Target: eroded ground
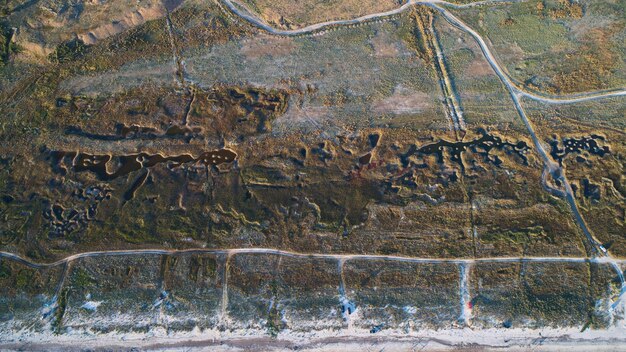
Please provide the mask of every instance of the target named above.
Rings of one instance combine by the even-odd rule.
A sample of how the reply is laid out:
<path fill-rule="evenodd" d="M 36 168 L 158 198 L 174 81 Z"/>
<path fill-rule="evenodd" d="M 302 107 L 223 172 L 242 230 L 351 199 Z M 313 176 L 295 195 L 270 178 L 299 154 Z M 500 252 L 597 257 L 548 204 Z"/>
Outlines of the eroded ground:
<path fill-rule="evenodd" d="M 221 334 L 282 337 L 291 334 L 412 333 L 420 330 L 554 328 L 601 331 L 623 327 L 622 261 L 626 256 L 625 98 L 623 92 L 623 18 L 610 11 L 625 5 L 608 1 L 530 1 L 469 6 L 449 4 L 413 4 L 396 13 L 348 25 L 340 23 L 301 32 L 297 28 L 329 20 L 343 20 L 400 8 L 404 3 L 354 4 L 345 0 L 311 17 L 305 5 L 252 2 L 244 10 L 239 3 L 188 1 L 136 5 L 115 1 L 105 4 L 9 3 L 4 4 L 0 106 L 2 113 L 0 136 L 0 278 L 3 282 L 0 304 L 0 332 L 11 343 L 30 333 L 70 336 L 81 331 L 104 336 L 212 331 Z M 278 30 L 296 30 L 278 35 L 244 16 L 254 16 Z M 572 97 L 551 94 L 580 93 Z"/>

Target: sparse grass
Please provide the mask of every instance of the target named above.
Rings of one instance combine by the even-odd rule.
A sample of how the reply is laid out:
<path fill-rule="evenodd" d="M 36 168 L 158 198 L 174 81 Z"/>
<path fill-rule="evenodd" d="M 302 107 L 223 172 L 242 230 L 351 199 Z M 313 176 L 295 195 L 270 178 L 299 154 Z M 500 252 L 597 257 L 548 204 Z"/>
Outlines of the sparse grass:
<path fill-rule="evenodd" d="M 463 154 L 464 170 L 445 153 L 440 162 L 434 156 L 414 154 L 403 160 L 410 147 L 451 139 L 427 39 L 418 19 L 432 15 L 450 76 L 467 120 L 466 140 L 472 140 L 483 128 L 511 141 L 531 141 L 512 106 L 508 93 L 486 64 L 473 40 L 423 7 L 375 23 L 333 28 L 318 36 L 272 38 L 220 9 L 215 3 L 191 0 L 171 13 L 172 39 L 165 18 L 150 21 L 88 47 L 76 41 L 59 45 L 50 64 L 37 72 L 3 77 L 2 108 L 0 160 L 0 237 L 2 249 L 44 262 L 85 251 L 142 248 L 220 248 L 267 247 L 309 253 L 354 253 L 440 258 L 588 255 L 586 240 L 565 201 L 547 194 L 541 183 L 543 162 L 531 148 L 527 165 L 504 149 L 488 154 L 470 147 Z M 284 327 L 299 332 L 342 327 L 338 262 L 328 258 L 233 254 L 227 276 L 222 256 L 183 253 L 166 257 L 148 255 L 83 258 L 74 262 L 53 321 L 56 332 L 88 327 L 98 331 L 151 331 L 157 315 L 167 316 L 170 329 L 217 328 L 222 294 L 227 294 L 228 304 L 224 309 L 234 324 L 277 336 Z M 459 15 L 487 36 L 512 75 L 528 88 L 560 93 L 614 85 L 622 80 L 621 20 L 609 12 L 620 8 L 616 2 L 525 2 L 464 9 Z M 512 319 L 512 325 L 539 328 L 547 326 L 605 327 L 603 306 L 595 305 L 615 291 L 614 272 L 588 266 L 535 263 L 526 267 L 516 264 L 479 266 L 470 282 L 477 322 L 486 326 Z M 360 327 L 378 326 L 383 319 L 389 327 L 451 327 L 459 317 L 459 266 L 352 259 L 344 264 L 345 292 L 360 310 Z M 550 107 L 523 101 L 542 142 L 552 136 L 603 134 L 611 148 L 611 155 L 582 162 L 566 159 L 565 170 L 573 185 L 586 178 L 602 187 L 599 202 L 576 195 L 582 213 L 595 235 L 615 256 L 624 256 L 624 185 L 623 100 L 614 100 Z M 50 159 L 52 149 L 121 156 L 142 152 L 165 155 L 198 154 L 226 146 L 237 153 L 236 162 L 218 167 L 170 162 L 156 165 L 133 199 L 122 201 L 137 174 L 104 181 L 89 172 L 62 171 Z M 39 316 L 42 302 L 58 286 L 58 268 L 40 271 L 0 259 L 0 301 L 2 312 L 17 312 L 15 320 Z M 282 26 L 299 26 L 325 18 L 352 16 L 392 4 L 392 0 L 383 3 L 327 2 L 319 12 L 302 13 L 306 6 L 280 9 L 290 12 Z M 162 132 L 181 124 L 183 120 L 200 135 L 188 140 L 163 135 L 100 139 L 65 133 L 69 125 L 113 138 L 118 124 Z M 87 225 L 65 236 L 50 236 L 51 219 L 43 214 L 57 203 L 69 212 L 98 205 Z M 254 8 L 272 21 L 277 6 L 286 3 L 256 0 Z M 88 194 L 95 187 L 107 188 L 111 197 L 96 201 Z M 186 71 L 174 73 L 173 48 Z M 20 67 L 10 56 L 0 74 Z M 95 311 L 80 308 L 87 300 L 102 303 Z M 375 147 L 367 139 L 372 132 L 382 137 Z M 358 161 L 363 154 L 372 156 L 367 163 Z M 173 80 L 184 73 L 184 85 Z M 612 23 L 592 21 L 602 16 Z"/>
<path fill-rule="evenodd" d="M 489 39 L 500 61 L 520 84 L 532 90 L 556 94 L 572 93 L 620 87 L 626 82 L 626 66 L 623 59 L 624 55 L 623 37 L 626 32 L 626 23 L 623 17 L 614 15 L 624 9 L 605 1 L 585 1 L 577 2 L 565 0 L 535 0 L 510 5 L 472 9 L 452 10 L 472 27 Z"/>
<path fill-rule="evenodd" d="M 607 299 L 607 293 L 603 290 L 609 283 L 609 278 L 605 276 L 601 278 L 597 276 L 590 281 L 588 264 L 480 264 L 474 268 L 473 281 L 474 287 L 470 289 L 474 296 L 474 325 L 484 327 L 496 327 L 508 320 L 513 327 L 524 326 L 538 327 L 547 326 L 557 327 L 566 326 L 574 326 L 583 327 L 595 313 L 595 302 L 600 299 Z M 600 318 L 596 326 L 602 326 Z M 604 266 L 604 270 L 608 271 L 608 267 Z"/>
<path fill-rule="evenodd" d="M 400 6 L 404 1 L 402 0 L 385 0 L 381 1 L 369 0 L 362 1 L 354 0 L 306 0 L 302 1 L 290 0 L 242 0 L 251 10 L 256 12 L 261 18 L 271 25 L 280 28 L 298 28 L 316 23 L 334 20 L 342 20 L 360 17 L 369 14 L 381 12 L 390 10 Z"/>

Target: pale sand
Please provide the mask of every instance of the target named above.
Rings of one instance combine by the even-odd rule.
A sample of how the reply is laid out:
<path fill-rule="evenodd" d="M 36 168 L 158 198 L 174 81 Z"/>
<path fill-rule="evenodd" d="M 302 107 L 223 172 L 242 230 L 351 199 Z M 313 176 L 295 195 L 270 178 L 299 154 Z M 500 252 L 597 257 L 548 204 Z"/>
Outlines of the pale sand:
<path fill-rule="evenodd" d="M 368 330 L 354 329 L 331 331 L 318 331 L 307 333 L 284 331 L 275 339 L 268 337 L 264 331 L 254 331 L 242 330 L 221 332 L 216 330 L 166 334 L 165 330 L 159 328 L 144 334 L 132 333 L 123 334 L 113 333 L 95 336 L 85 332 L 73 331 L 66 335 L 22 333 L 12 337 L 3 336 L 0 345 L 1 351 L 22 350 L 36 351 L 127 350 L 134 348 L 141 350 L 196 351 L 204 350 L 219 351 L 225 350 L 246 351 L 279 351 L 288 350 L 311 351 L 449 351 L 461 349 L 467 351 L 504 350 L 519 351 L 560 351 L 564 350 L 577 351 L 626 351 L 626 329 L 622 326 L 604 330 L 588 330 L 584 332 L 572 328 L 562 329 L 549 328 L 543 329 L 471 329 L 428 330 L 405 333 L 388 329 L 372 335 Z"/>

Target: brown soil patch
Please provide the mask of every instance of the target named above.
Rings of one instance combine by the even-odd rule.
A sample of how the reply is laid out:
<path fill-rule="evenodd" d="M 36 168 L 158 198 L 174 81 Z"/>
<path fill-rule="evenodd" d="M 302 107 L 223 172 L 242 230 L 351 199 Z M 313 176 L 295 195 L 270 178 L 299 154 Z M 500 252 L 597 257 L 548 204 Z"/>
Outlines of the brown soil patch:
<path fill-rule="evenodd" d="M 494 74 L 494 72 L 490 65 L 485 60 L 479 59 L 474 59 L 467 68 L 467 72 L 468 72 L 470 76 L 475 76 L 473 77 L 482 76 L 486 76 Z"/>
<path fill-rule="evenodd" d="M 246 0 L 241 2 L 252 10 L 257 12 L 262 19 L 273 26 L 285 29 L 292 29 L 299 28 L 316 23 L 335 20 L 342 20 L 355 18 L 370 14 L 391 10 L 400 6 L 405 1 L 395 0 L 303 0 L 299 1 L 293 0 Z"/>
<path fill-rule="evenodd" d="M 432 103 L 431 99 L 427 93 L 412 91 L 402 87 L 396 87 L 393 95 L 380 101 L 374 103 L 372 109 L 377 113 L 390 113 L 398 115 L 403 114 L 408 114 L 419 113 L 425 110 L 432 108 Z"/>
<path fill-rule="evenodd" d="M 373 48 L 375 52 L 375 56 L 380 57 L 397 57 L 400 52 L 396 44 L 392 40 L 386 32 L 379 32 L 371 41 Z"/>
<path fill-rule="evenodd" d="M 295 46 L 292 39 L 288 38 L 281 38 L 266 36 L 264 39 L 257 38 L 244 42 L 241 48 L 241 52 L 249 59 L 254 59 L 266 56 L 285 56 L 291 53 L 295 48 Z"/>

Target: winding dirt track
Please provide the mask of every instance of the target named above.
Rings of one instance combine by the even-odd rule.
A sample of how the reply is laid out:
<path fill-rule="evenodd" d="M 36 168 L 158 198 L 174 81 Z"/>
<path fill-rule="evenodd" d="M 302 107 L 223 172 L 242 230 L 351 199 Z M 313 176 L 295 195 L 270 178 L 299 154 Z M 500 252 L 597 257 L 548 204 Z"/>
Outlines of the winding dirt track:
<path fill-rule="evenodd" d="M 323 22 L 295 30 L 281 30 L 273 28 L 246 10 L 242 5 L 236 6 L 232 0 L 220 0 L 232 11 L 252 24 L 272 34 L 278 35 L 295 36 L 319 31 L 326 27 L 357 24 L 401 13 L 418 4 L 428 6 L 439 12 L 450 24 L 471 35 L 478 44 L 485 58 L 509 92 L 515 107 L 520 117 L 526 126 L 536 148 L 544 162 L 544 175 L 549 174 L 563 185 L 563 190 L 558 190 L 565 198 L 569 205 L 576 221 L 582 230 L 591 246 L 597 252 L 592 255 L 598 255 L 602 257 L 613 266 L 621 283 L 621 290 L 622 294 L 626 293 L 626 283 L 623 272 L 617 262 L 594 236 L 588 227 L 578 208 L 571 186 L 566 178 L 564 170 L 553 160 L 549 157 L 543 145 L 537 136 L 521 104 L 521 96 L 549 104 L 565 104 L 582 102 L 608 98 L 626 96 L 626 89 L 618 89 L 610 91 L 579 93 L 575 95 L 561 96 L 546 96 L 526 91 L 517 86 L 505 70 L 499 64 L 486 42 L 481 35 L 440 5 L 456 8 L 491 4 L 508 1 L 496 0 L 489 0 L 463 5 L 454 4 L 441 0 L 410 0 L 399 8 L 385 12 L 372 14 L 349 20 Z"/>
<path fill-rule="evenodd" d="M 468 265 L 484 262 L 602 262 L 612 264 L 622 283 L 623 292 L 626 286 L 620 264 L 626 264 L 626 260 L 612 258 L 588 228 L 578 209 L 571 187 L 561 167 L 549 157 L 533 128 L 520 102 L 520 98 L 524 97 L 550 104 L 567 104 L 616 97 L 626 96 L 626 89 L 598 92 L 590 92 L 567 96 L 547 96 L 525 91 L 518 87 L 497 61 L 483 38 L 475 31 L 440 5 L 456 8 L 460 8 L 515 1 L 497 0 L 487 0 L 464 5 L 459 5 L 440 0 L 412 0 L 393 10 L 363 16 L 355 19 L 324 22 L 293 30 L 281 30 L 272 27 L 251 13 L 242 5 L 231 0 L 218 0 L 234 13 L 259 28 L 271 34 L 283 36 L 295 36 L 318 32 L 330 26 L 340 26 L 357 24 L 399 14 L 418 4 L 428 6 L 439 12 L 451 24 L 472 36 L 479 45 L 484 56 L 492 68 L 509 92 L 516 109 L 527 128 L 539 153 L 544 161 L 547 172 L 564 184 L 562 193 L 569 204 L 575 218 L 593 248 L 597 250 L 600 257 L 587 258 L 561 257 L 506 257 L 463 259 L 425 258 L 379 255 L 301 253 L 267 248 L 166 250 L 158 249 L 124 250 L 98 251 L 75 254 L 51 263 L 35 263 L 10 252 L 0 252 L 0 258 L 11 259 L 33 268 L 51 267 L 66 264 L 78 259 L 93 257 L 139 255 L 171 255 L 189 253 L 223 254 L 230 255 L 241 253 L 249 254 L 254 253 L 271 254 L 296 257 L 308 257 L 334 259 L 342 262 L 349 259 L 388 260 L 422 263 L 452 263 L 462 265 Z"/>
<path fill-rule="evenodd" d="M 440 0 L 409 0 L 401 6 L 395 9 L 383 12 L 370 14 L 352 19 L 327 21 L 292 30 L 283 30 L 275 28 L 271 26 L 255 15 L 247 7 L 236 0 L 216 0 L 221 2 L 233 12 L 255 26 L 275 35 L 288 36 L 295 36 L 317 32 L 327 27 L 338 26 L 352 25 L 387 17 L 402 13 L 417 4 L 436 3 L 440 3 L 455 8 L 463 8 L 479 6 L 487 4 L 503 2 L 507 3 L 516 2 L 521 2 L 524 0 L 487 0 L 461 5 L 455 4 Z"/>
<path fill-rule="evenodd" d="M 85 258 L 116 256 L 205 254 L 223 255 L 227 258 L 237 254 L 265 254 L 304 258 L 317 258 L 337 260 L 341 268 L 346 260 L 383 260 L 430 264 L 446 263 L 459 265 L 462 270 L 460 280 L 461 302 L 461 319 L 467 324 L 471 316 L 471 309 L 467 305 L 469 295 L 467 282 L 470 265 L 485 263 L 602 263 L 611 265 L 617 273 L 622 285 L 621 293 L 612 306 L 613 310 L 626 294 L 626 286 L 620 265 L 626 265 L 626 259 L 615 259 L 606 251 L 589 230 L 578 208 L 571 188 L 561 167 L 550 158 L 536 134 L 519 100 L 523 97 L 550 104 L 566 104 L 626 96 L 626 89 L 618 89 L 610 91 L 592 92 L 566 96 L 548 96 L 525 91 L 518 87 L 504 69 L 500 66 L 483 38 L 475 31 L 440 5 L 457 8 L 462 8 L 504 2 L 516 2 L 504 0 L 489 0 L 463 5 L 458 5 L 439 0 L 422 1 L 410 0 L 399 8 L 390 11 L 368 15 L 350 20 L 324 22 L 294 30 L 281 30 L 273 28 L 249 12 L 240 4 L 235 5 L 233 0 L 218 0 L 234 13 L 259 28 L 275 35 L 292 36 L 321 32 L 325 27 L 357 24 L 401 13 L 418 4 L 429 6 L 440 13 L 451 24 L 472 36 L 479 45 L 483 54 L 490 65 L 509 92 L 516 109 L 527 128 L 540 155 L 544 161 L 545 167 L 544 172 L 561 181 L 565 188 L 559 191 L 569 204 L 574 216 L 593 248 L 597 250 L 593 257 L 495 257 L 460 259 L 409 257 L 386 255 L 300 253 L 291 251 L 268 248 L 202 249 L 175 250 L 159 249 L 117 250 L 85 252 L 72 255 L 54 262 L 46 263 L 33 262 L 16 254 L 0 251 L 0 258 L 12 260 L 36 269 L 63 266 L 64 270 L 57 292 L 59 292 L 68 271 L 68 267 L 71 262 Z M 340 291 L 345 291 L 345 284 L 342 277 Z M 223 307 L 229 303 L 223 298 Z"/>
<path fill-rule="evenodd" d="M 582 257 L 507 257 L 464 259 L 424 258 L 378 255 L 301 253 L 268 248 L 171 250 L 159 249 L 119 250 L 86 252 L 75 254 L 51 263 L 35 263 L 9 252 L 0 252 L 0 258 L 11 259 L 34 268 L 50 267 L 64 264 L 80 258 L 107 256 L 146 255 L 167 255 L 187 253 L 207 253 L 218 254 L 257 253 L 273 254 L 297 257 L 311 257 L 341 260 L 357 259 L 392 260 L 425 263 L 444 263 L 469 264 L 485 262 L 603 262 L 612 264 L 624 284 L 623 272 L 618 268 L 618 264 L 626 264 L 626 260 L 612 258 L 591 233 L 578 209 L 570 186 L 561 167 L 550 158 L 536 135 L 520 101 L 520 97 L 526 97 L 546 103 L 557 104 L 573 103 L 613 97 L 626 96 L 626 89 L 619 89 L 611 91 L 582 93 L 570 96 L 546 96 L 524 91 L 518 87 L 499 64 L 483 38 L 469 26 L 439 5 L 455 8 L 463 8 L 500 3 L 520 2 L 524 0 L 488 0 L 462 5 L 455 4 L 440 0 L 411 0 L 394 10 L 362 16 L 356 19 L 324 22 L 293 30 L 280 30 L 270 26 L 249 12 L 240 4 L 235 5 L 236 0 L 217 0 L 229 8 L 232 12 L 259 28 L 271 34 L 285 36 L 295 36 L 317 32 L 329 26 L 339 26 L 356 24 L 391 16 L 409 10 L 412 6 L 420 4 L 428 6 L 441 13 L 448 22 L 472 36 L 480 46 L 483 55 L 509 92 L 517 111 L 525 124 L 537 149 L 545 163 L 546 171 L 565 185 L 563 193 L 572 210 L 575 218 L 593 247 L 597 249 L 601 257 L 586 258 Z"/>
<path fill-rule="evenodd" d="M 567 95 L 550 95 L 531 92 L 524 90 L 516 85 L 505 70 L 501 68 L 482 37 L 476 32 L 444 8 L 437 5 L 443 5 L 447 7 L 460 9 L 499 3 L 510 3 L 521 2 L 525 0 L 487 0 L 461 5 L 452 3 L 442 0 L 409 0 L 403 5 L 393 10 L 362 16 L 354 19 L 330 21 L 323 22 L 292 30 L 283 30 L 272 27 L 254 14 L 244 5 L 235 0 L 218 0 L 231 11 L 253 25 L 271 34 L 281 36 L 298 36 L 308 34 L 315 34 L 329 27 L 354 25 L 393 16 L 409 10 L 415 5 L 426 5 L 437 10 L 451 23 L 474 37 L 478 42 L 485 57 L 494 68 L 501 80 L 506 81 L 506 85 L 512 89 L 518 97 L 522 96 L 548 104 L 568 104 L 618 97 L 626 96 L 626 88 L 619 88 L 611 90 L 597 91 Z"/>

